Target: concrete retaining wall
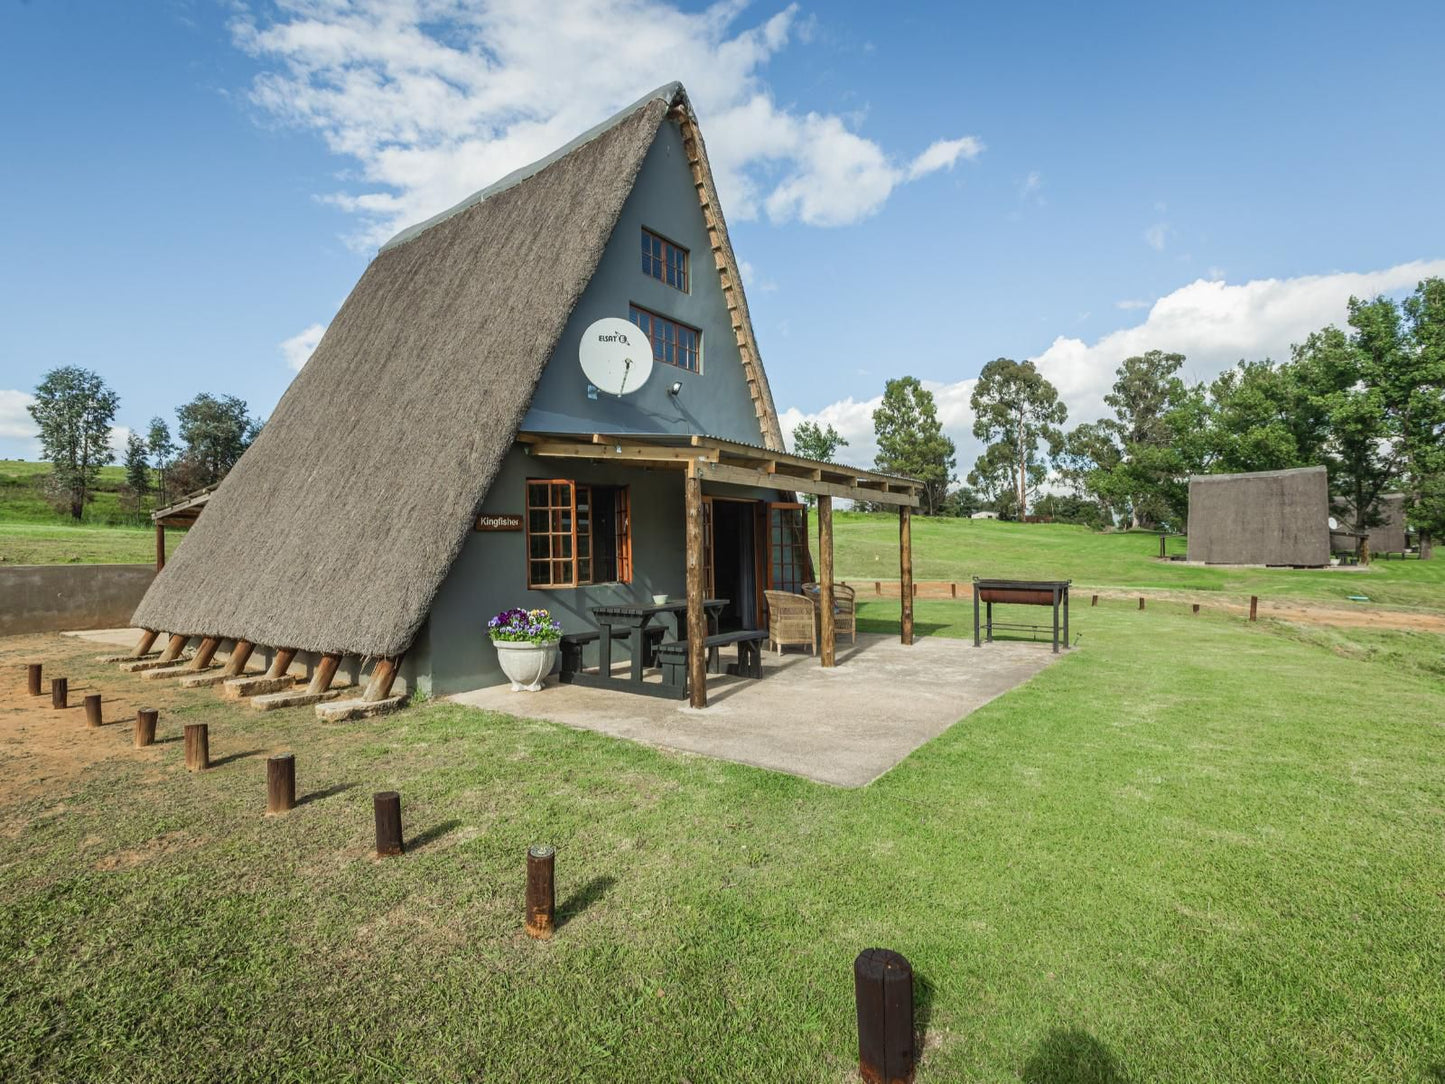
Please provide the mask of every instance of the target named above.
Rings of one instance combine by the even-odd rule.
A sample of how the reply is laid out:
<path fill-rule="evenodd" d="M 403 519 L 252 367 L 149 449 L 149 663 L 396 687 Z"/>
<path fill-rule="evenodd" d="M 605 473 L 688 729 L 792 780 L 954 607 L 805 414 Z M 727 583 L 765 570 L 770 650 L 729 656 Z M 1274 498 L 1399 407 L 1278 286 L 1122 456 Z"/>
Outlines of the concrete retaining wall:
<path fill-rule="evenodd" d="M 129 625 L 131 616 L 155 575 L 153 565 L 74 565 L 0 566 L 0 635 L 64 630 L 123 627 Z"/>

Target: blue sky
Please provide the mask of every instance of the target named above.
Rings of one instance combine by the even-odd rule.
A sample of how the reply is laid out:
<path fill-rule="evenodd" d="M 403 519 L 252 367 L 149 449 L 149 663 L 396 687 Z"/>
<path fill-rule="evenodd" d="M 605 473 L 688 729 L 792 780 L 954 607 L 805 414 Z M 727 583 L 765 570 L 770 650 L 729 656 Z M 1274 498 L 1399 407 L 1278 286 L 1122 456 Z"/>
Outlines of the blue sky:
<path fill-rule="evenodd" d="M 555 4 L 372 0 L 344 12 L 337 3 L 81 2 L 0 2 L 0 220 L 7 256 L 0 268 L 0 455 L 35 455 L 23 399 L 49 367 L 73 363 L 99 370 L 121 395 L 120 425 L 138 427 L 201 391 L 238 394 L 265 416 L 385 235 L 535 157 L 671 77 L 688 84 L 714 161 L 774 394 L 787 423 L 811 416 L 835 422 L 852 440 L 851 459 L 871 458 L 867 415 L 887 376 L 914 373 L 934 386 L 965 474 L 973 455 L 966 398 L 980 367 L 995 356 L 1033 357 L 1062 390 L 1074 422 L 1092 419 L 1120 358 L 1151 346 L 1188 353 L 1190 375 L 1204 379 L 1242 356 L 1282 355 L 1311 328 L 1340 319 L 1349 294 L 1402 293 L 1424 274 L 1445 274 L 1445 144 L 1437 70 L 1445 5 L 1401 2 L 1382 15 L 1353 4 L 669 5 L 652 0 L 584 0 Z"/>

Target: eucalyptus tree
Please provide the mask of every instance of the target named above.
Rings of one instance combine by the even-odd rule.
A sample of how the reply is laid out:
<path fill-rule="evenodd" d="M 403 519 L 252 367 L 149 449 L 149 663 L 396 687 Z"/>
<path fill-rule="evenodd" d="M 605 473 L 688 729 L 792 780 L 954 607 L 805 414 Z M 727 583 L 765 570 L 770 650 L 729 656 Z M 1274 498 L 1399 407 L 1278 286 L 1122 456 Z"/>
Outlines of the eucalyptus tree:
<path fill-rule="evenodd" d="M 1017 515 L 1026 515 L 1030 494 L 1037 489 L 1047 475 L 1047 459 L 1040 451 L 1041 442 L 1047 445 L 1049 457 L 1059 452 L 1064 438 L 1060 427 L 1067 418 L 1067 410 L 1053 385 L 1040 374 L 1032 361 L 1019 362 L 999 357 L 985 365 L 973 390 L 971 404 L 975 417 L 972 433 L 987 445 L 974 470 L 981 480 L 998 474 L 1002 461 L 1008 461 Z"/>
<path fill-rule="evenodd" d="M 53 466 L 53 484 L 62 497 L 73 519 L 81 520 L 101 467 L 113 461 L 114 453 L 109 444 L 112 424 L 120 399 L 95 372 L 73 366 L 63 366 L 47 372 L 35 392 L 35 401 L 27 409 L 38 426 L 43 455 Z"/>

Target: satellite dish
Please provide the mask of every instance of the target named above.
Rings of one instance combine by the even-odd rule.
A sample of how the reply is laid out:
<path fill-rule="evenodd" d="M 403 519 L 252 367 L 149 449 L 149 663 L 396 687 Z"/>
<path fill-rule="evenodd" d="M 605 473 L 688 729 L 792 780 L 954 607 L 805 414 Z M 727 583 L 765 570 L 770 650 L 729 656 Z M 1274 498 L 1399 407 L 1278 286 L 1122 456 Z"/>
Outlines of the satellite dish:
<path fill-rule="evenodd" d="M 651 342 L 645 333 L 629 321 L 615 316 L 594 321 L 583 333 L 579 345 L 579 362 L 584 373 L 592 384 L 601 391 L 620 396 L 637 390 L 649 379 L 654 363 Z"/>
<path fill-rule="evenodd" d="M 1336 518 L 1331 515 L 1328 519 L 1328 526 L 1331 531 L 1335 531 L 1339 529 L 1339 524 Z"/>

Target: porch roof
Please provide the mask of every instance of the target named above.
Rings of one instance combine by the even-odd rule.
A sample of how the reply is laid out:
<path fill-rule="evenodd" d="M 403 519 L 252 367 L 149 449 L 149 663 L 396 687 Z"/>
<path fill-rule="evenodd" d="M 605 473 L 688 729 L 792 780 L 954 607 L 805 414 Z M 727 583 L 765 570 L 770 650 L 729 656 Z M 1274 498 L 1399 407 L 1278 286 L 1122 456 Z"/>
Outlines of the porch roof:
<path fill-rule="evenodd" d="M 681 470 L 706 482 L 785 490 L 897 506 L 918 507 L 923 483 L 914 479 L 776 451 L 764 447 L 710 436 L 687 434 L 560 434 L 522 431 L 517 437 L 533 456 L 633 463 L 656 468 Z"/>
<path fill-rule="evenodd" d="M 157 525 L 169 527 L 188 527 L 195 523 L 218 485 L 214 484 L 200 490 L 187 494 L 171 504 L 152 513 L 152 519 Z"/>

